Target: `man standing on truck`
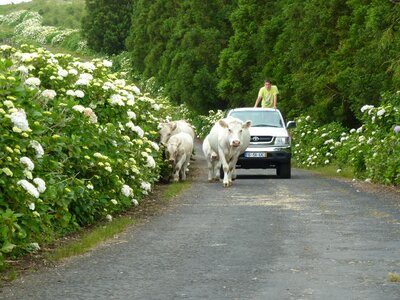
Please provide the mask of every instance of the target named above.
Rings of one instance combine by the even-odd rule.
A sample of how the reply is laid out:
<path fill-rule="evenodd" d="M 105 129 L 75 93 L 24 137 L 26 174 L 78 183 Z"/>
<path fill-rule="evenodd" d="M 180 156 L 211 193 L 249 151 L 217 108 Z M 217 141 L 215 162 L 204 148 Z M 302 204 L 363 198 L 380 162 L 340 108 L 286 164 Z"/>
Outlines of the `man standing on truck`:
<path fill-rule="evenodd" d="M 266 108 L 272 108 L 272 107 L 276 109 L 277 101 L 277 94 L 280 94 L 276 85 L 272 85 L 271 80 L 267 79 L 265 80 L 265 84 L 264 86 L 260 88 L 254 107 L 257 107 L 260 101 L 261 101 L 261 107 Z"/>

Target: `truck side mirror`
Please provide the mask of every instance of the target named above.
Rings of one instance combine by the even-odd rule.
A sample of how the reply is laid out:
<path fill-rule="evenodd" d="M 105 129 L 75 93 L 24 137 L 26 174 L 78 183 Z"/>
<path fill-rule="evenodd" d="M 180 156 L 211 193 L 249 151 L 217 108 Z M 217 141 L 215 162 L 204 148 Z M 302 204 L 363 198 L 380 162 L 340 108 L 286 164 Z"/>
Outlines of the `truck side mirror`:
<path fill-rule="evenodd" d="M 289 121 L 287 124 L 286 128 L 289 129 L 291 128 L 295 128 L 296 126 L 296 122 L 294 121 Z"/>

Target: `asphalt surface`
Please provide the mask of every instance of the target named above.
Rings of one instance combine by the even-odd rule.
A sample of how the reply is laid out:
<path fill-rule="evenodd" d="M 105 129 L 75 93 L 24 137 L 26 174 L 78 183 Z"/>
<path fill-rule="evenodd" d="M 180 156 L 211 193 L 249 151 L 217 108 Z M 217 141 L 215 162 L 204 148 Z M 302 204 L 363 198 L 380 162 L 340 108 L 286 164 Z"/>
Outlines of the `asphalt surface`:
<path fill-rule="evenodd" d="M 384 189 L 370 189 L 353 183 L 324 178 L 307 171 L 292 169 L 292 179 L 278 179 L 272 170 L 238 171 L 239 177 L 230 188 L 224 188 L 221 182 L 208 184 L 205 162 L 198 144 L 196 159 L 191 165 L 198 170 L 189 179 L 194 184 L 176 198 L 165 212 L 152 218 L 150 222 L 133 227 L 113 240 L 85 255 L 71 259 L 59 266 L 29 274 L 0 290 L 0 299 L 223 299 L 400 299 L 400 283 L 389 282 L 387 277 L 390 272 L 400 273 L 400 195 Z"/>

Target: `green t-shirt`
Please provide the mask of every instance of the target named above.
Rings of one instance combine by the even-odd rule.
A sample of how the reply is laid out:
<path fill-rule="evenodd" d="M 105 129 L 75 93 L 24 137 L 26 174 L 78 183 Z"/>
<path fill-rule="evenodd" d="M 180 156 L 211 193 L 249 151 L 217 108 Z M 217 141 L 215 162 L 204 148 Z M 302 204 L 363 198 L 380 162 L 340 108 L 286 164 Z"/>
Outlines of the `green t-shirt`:
<path fill-rule="evenodd" d="M 279 94 L 279 92 L 277 86 L 273 85 L 272 85 L 270 90 L 267 90 L 265 86 L 261 88 L 260 89 L 258 95 L 262 99 L 261 103 L 261 107 L 271 107 L 271 106 L 273 103 L 273 96 Z"/>

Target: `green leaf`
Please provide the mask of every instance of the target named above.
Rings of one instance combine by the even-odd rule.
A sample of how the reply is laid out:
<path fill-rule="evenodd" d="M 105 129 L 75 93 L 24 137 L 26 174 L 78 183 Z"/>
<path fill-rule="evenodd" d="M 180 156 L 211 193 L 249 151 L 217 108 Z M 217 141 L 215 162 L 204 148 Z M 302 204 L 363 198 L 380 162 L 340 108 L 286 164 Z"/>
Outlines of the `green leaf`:
<path fill-rule="evenodd" d="M 1 247 L 1 252 L 6 253 L 10 253 L 16 246 L 16 245 L 9 242 L 10 241 L 5 241 L 2 248 Z"/>

